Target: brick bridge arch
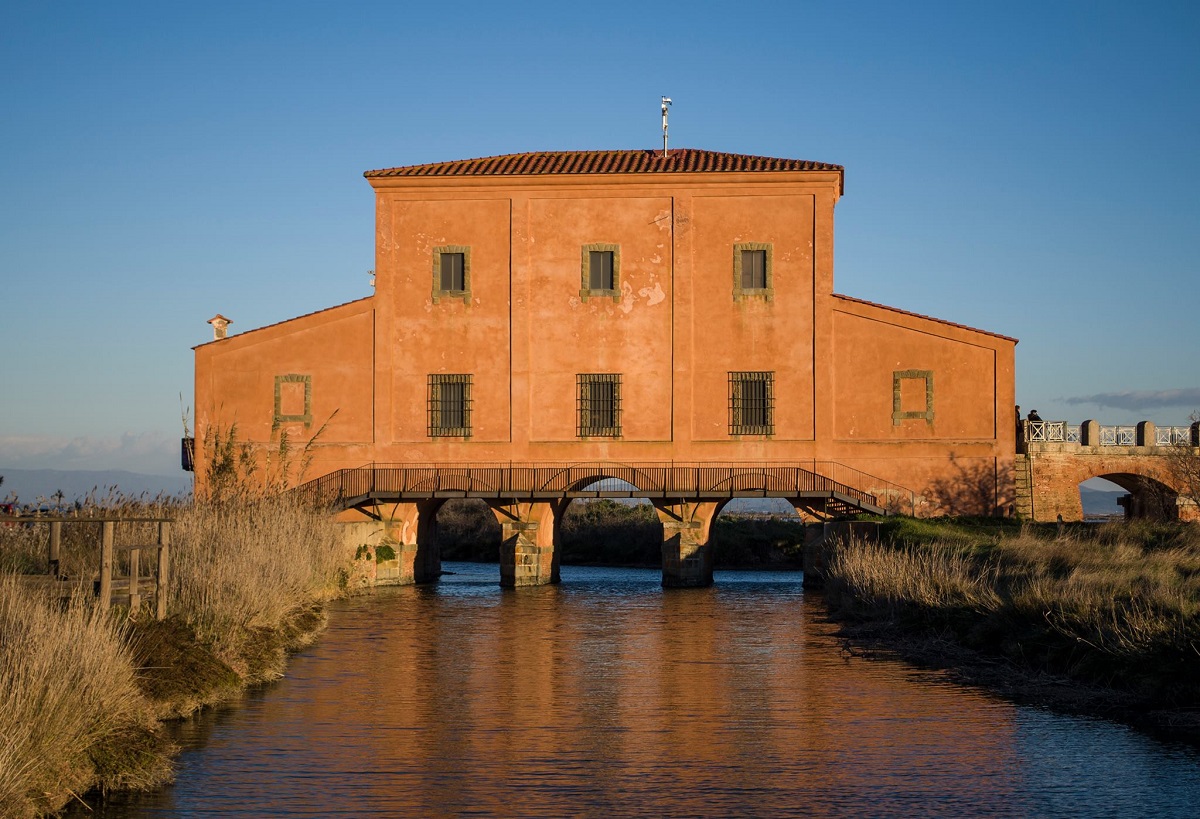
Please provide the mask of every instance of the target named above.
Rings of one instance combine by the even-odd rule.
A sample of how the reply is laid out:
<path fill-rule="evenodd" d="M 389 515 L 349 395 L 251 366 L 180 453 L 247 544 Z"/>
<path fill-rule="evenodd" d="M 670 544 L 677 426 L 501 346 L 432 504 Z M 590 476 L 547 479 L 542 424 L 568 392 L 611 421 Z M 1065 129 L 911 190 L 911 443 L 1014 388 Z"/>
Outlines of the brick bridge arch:
<path fill-rule="evenodd" d="M 1045 440 L 1045 433 L 1064 422 L 1046 422 L 1035 429 L 1027 423 L 1021 453 L 1016 458 L 1017 512 L 1034 521 L 1083 520 L 1083 513 L 1079 485 L 1090 478 L 1104 478 L 1130 493 L 1123 501 L 1127 517 L 1139 518 L 1200 520 L 1200 514 L 1171 465 L 1171 455 L 1178 453 L 1181 446 L 1200 457 L 1200 450 L 1193 439 L 1181 442 L 1158 440 L 1154 425 L 1148 422 L 1126 428 L 1104 428 L 1090 420 L 1073 429 L 1066 426 L 1066 434 Z M 1125 430 L 1128 434 L 1123 438 L 1101 435 L 1104 430 Z M 1194 424 L 1189 436 L 1197 434 Z"/>

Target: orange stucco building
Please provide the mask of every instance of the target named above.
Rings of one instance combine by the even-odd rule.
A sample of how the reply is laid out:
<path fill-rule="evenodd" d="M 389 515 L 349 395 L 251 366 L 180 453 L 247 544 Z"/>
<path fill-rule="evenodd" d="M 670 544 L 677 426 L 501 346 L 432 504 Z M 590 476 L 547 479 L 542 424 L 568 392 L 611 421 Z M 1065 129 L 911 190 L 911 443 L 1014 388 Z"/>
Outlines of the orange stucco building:
<path fill-rule="evenodd" d="M 236 422 L 240 439 L 268 446 L 285 430 L 292 441 L 303 441 L 324 425 L 305 478 L 370 463 L 553 462 L 837 462 L 863 473 L 914 491 L 917 514 L 935 510 L 935 484 L 966 474 L 992 481 L 992 506 L 1003 511 L 1011 501 L 1014 444 L 1014 339 L 836 294 L 833 277 L 834 210 L 844 188 L 842 166 L 687 149 L 529 153 L 366 172 L 376 197 L 375 295 L 285 322 L 233 335 L 196 347 L 197 462 L 205 463 L 205 435 Z"/>

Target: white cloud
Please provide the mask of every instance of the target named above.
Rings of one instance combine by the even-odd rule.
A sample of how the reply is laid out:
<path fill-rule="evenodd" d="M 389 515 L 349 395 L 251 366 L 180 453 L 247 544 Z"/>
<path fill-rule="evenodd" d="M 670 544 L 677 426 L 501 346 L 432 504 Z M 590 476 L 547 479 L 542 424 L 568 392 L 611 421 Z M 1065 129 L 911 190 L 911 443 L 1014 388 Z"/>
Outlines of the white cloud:
<path fill-rule="evenodd" d="M 125 433 L 118 437 L 0 436 L 0 466 L 17 469 L 97 470 L 124 470 L 146 474 L 173 474 L 179 471 L 179 440 L 168 436 L 161 432 Z"/>
<path fill-rule="evenodd" d="M 1180 407 L 1191 410 L 1200 409 L 1200 387 L 1168 390 L 1115 392 L 1065 398 L 1065 403 L 1072 405 L 1081 405 L 1085 404 L 1126 410 L 1137 411 L 1169 407 Z"/>

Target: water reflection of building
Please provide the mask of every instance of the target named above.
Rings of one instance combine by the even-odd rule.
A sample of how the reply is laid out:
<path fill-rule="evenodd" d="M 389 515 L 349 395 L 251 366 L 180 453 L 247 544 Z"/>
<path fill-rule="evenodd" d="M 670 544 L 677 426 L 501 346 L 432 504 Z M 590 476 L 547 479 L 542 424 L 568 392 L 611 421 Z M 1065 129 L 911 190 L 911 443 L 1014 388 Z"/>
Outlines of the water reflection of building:
<path fill-rule="evenodd" d="M 421 815 L 744 815 L 750 805 L 762 815 L 838 815 L 848 806 L 879 805 L 881 812 L 944 815 L 1022 801 L 1013 707 L 900 665 L 840 656 L 829 625 L 813 619 L 797 595 L 737 597 L 716 592 L 600 596 L 552 587 L 476 597 L 410 590 L 357 607 L 353 654 L 323 658 L 335 683 L 308 693 L 314 700 L 305 713 L 304 743 L 350 758 L 364 773 L 343 786 L 365 804 Z"/>

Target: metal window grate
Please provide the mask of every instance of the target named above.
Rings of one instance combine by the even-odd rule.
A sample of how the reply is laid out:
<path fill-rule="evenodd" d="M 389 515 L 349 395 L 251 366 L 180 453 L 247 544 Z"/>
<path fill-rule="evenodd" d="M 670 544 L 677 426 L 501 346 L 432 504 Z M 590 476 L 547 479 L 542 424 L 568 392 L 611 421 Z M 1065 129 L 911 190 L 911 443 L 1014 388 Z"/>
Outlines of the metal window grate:
<path fill-rule="evenodd" d="M 577 375 L 577 416 L 578 420 L 577 435 L 581 437 L 619 437 L 621 433 L 621 374 L 590 373 Z"/>
<path fill-rule="evenodd" d="M 472 383 L 472 374 L 429 374 L 428 379 L 428 433 L 430 437 L 471 437 Z"/>
<path fill-rule="evenodd" d="M 729 372 L 730 435 L 774 435 L 774 403 L 773 372 Z"/>

